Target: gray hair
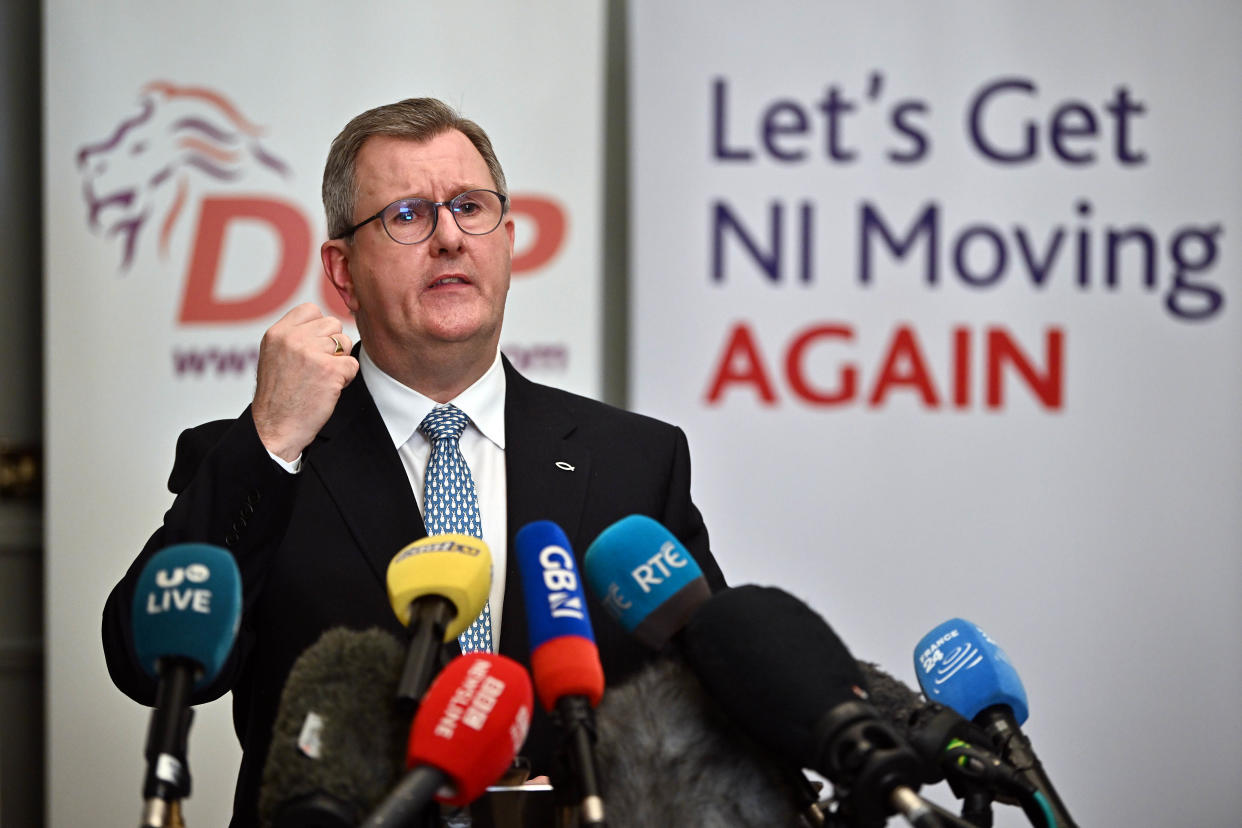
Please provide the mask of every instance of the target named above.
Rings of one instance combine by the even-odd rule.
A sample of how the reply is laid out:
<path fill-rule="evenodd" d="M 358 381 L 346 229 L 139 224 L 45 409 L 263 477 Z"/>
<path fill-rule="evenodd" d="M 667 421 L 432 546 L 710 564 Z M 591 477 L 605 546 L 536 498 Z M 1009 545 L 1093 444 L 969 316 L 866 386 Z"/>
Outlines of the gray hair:
<path fill-rule="evenodd" d="M 450 106 L 435 98 L 411 98 L 366 111 L 352 119 L 332 142 L 324 170 L 322 193 L 329 239 L 343 237 L 354 223 L 353 216 L 357 196 L 356 165 L 357 156 L 366 140 L 379 135 L 409 139 L 418 142 L 425 142 L 449 130 L 457 130 L 467 137 L 483 157 L 498 192 L 508 196 L 504 174 L 487 135 L 478 124 L 461 116 Z"/>

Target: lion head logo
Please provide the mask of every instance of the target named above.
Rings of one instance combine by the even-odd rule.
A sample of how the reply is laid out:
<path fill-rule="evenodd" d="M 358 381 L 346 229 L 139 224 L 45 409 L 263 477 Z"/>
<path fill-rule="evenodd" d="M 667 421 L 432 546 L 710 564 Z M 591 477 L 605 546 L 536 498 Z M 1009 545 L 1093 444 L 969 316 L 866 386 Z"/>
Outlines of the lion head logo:
<path fill-rule="evenodd" d="M 108 138 L 79 148 L 76 162 L 81 175 L 90 229 L 106 238 L 118 238 L 122 246 L 121 270 L 129 270 L 140 242 L 157 228 L 160 253 L 166 253 L 168 241 L 188 199 L 192 180 L 206 178 L 209 182 L 230 183 L 241 180 L 252 170 L 266 171 L 288 178 L 289 167 L 260 144 L 261 129 L 242 116 L 235 106 L 222 95 L 206 88 L 181 87 L 165 82 L 152 82 L 141 90 L 139 113 L 120 122 Z"/>

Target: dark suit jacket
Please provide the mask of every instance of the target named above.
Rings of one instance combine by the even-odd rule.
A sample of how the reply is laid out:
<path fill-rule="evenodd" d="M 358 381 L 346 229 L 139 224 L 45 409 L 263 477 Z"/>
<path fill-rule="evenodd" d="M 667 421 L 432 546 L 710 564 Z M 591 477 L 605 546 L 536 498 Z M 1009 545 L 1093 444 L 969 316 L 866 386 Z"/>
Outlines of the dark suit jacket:
<path fill-rule="evenodd" d="M 380 627 L 402 637 L 406 633 L 390 609 L 385 586 L 386 567 L 397 550 L 426 534 L 406 473 L 360 374 L 343 392 L 333 414 L 305 453 L 300 475 L 289 475 L 271 461 L 258 438 L 249 410 L 236 420 L 207 423 L 182 433 L 168 486 L 177 496 L 162 525 L 112 592 L 104 609 L 103 638 L 109 672 L 118 688 L 142 704 L 154 704 L 155 682 L 139 668 L 133 653 L 130 612 L 135 581 L 149 557 L 169 544 L 192 541 L 220 544 L 232 550 L 242 575 L 244 613 L 237 645 L 217 681 L 194 698 L 197 704 L 233 690 L 233 722 L 244 753 L 235 797 L 234 827 L 255 825 L 259 784 L 282 688 L 292 664 L 326 629 Z M 505 359 L 507 389 L 505 402 L 508 562 L 500 651 L 524 664 L 529 664 L 527 625 L 513 538 L 517 530 L 532 520 L 552 520 L 564 529 L 579 560 L 592 540 L 611 523 L 631 513 L 650 515 L 676 534 L 695 557 L 713 589 L 723 586 L 700 513 L 691 501 L 688 445 L 681 429 L 524 379 Z M 590 615 L 609 686 L 616 684 L 651 656 L 593 601 Z M 555 737 L 546 716 L 537 710 L 523 754 L 530 758 L 535 773 L 546 773 Z M 557 467 L 558 460 L 574 467 L 570 472 Z"/>

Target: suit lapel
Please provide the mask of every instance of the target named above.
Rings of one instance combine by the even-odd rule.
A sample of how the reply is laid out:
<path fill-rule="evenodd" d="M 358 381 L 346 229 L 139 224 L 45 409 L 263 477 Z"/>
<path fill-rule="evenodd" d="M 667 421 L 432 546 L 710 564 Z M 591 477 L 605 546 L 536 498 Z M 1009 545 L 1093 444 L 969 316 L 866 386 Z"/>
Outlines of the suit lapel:
<path fill-rule="evenodd" d="M 574 418 L 555 397 L 523 377 L 504 359 L 506 378 L 505 426 L 506 432 L 507 536 L 506 597 L 502 621 L 501 652 L 525 662 L 529 655 L 526 613 L 523 600 L 516 600 L 522 593 L 514 539 L 516 532 L 528 523 L 537 520 L 550 520 L 560 526 L 569 538 L 574 538 L 580 522 L 590 473 L 591 453 L 571 438 L 577 426 Z M 585 549 L 576 549 L 579 562 Z"/>
<path fill-rule="evenodd" d="M 506 598 L 502 621 L 502 652 L 525 663 L 529 658 L 527 623 L 514 542 L 516 531 L 534 520 L 552 520 L 573 540 L 580 524 L 590 472 L 591 453 L 571 439 L 577 425 L 571 413 L 548 391 L 524 378 L 504 359 L 506 378 L 505 428 L 506 432 L 507 537 Z M 403 465 L 360 374 L 345 388 L 331 417 L 305 455 L 307 467 L 322 482 L 380 584 L 386 583 L 387 566 L 398 550 L 427 534 Z M 579 563 L 586 549 L 574 549 Z"/>
<path fill-rule="evenodd" d="M 360 373 L 344 390 L 332 416 L 306 454 L 306 462 L 328 492 L 371 568 L 381 583 L 386 583 L 387 568 L 393 556 L 407 544 L 427 535 L 404 468 Z"/>

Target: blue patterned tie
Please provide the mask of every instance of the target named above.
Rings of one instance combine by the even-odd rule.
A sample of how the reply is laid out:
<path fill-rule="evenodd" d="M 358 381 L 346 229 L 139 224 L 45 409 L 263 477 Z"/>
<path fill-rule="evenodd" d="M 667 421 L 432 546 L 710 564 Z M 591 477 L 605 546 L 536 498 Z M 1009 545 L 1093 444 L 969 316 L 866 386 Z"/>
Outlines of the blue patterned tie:
<path fill-rule="evenodd" d="M 428 535 L 456 533 L 482 538 L 481 524 L 476 493 L 470 471 L 460 450 L 459 441 L 469 418 L 457 407 L 450 404 L 433 408 L 417 429 L 431 441 L 432 447 L 425 478 L 424 519 Z M 462 653 L 493 651 L 490 606 L 489 601 L 469 628 L 459 636 Z"/>

